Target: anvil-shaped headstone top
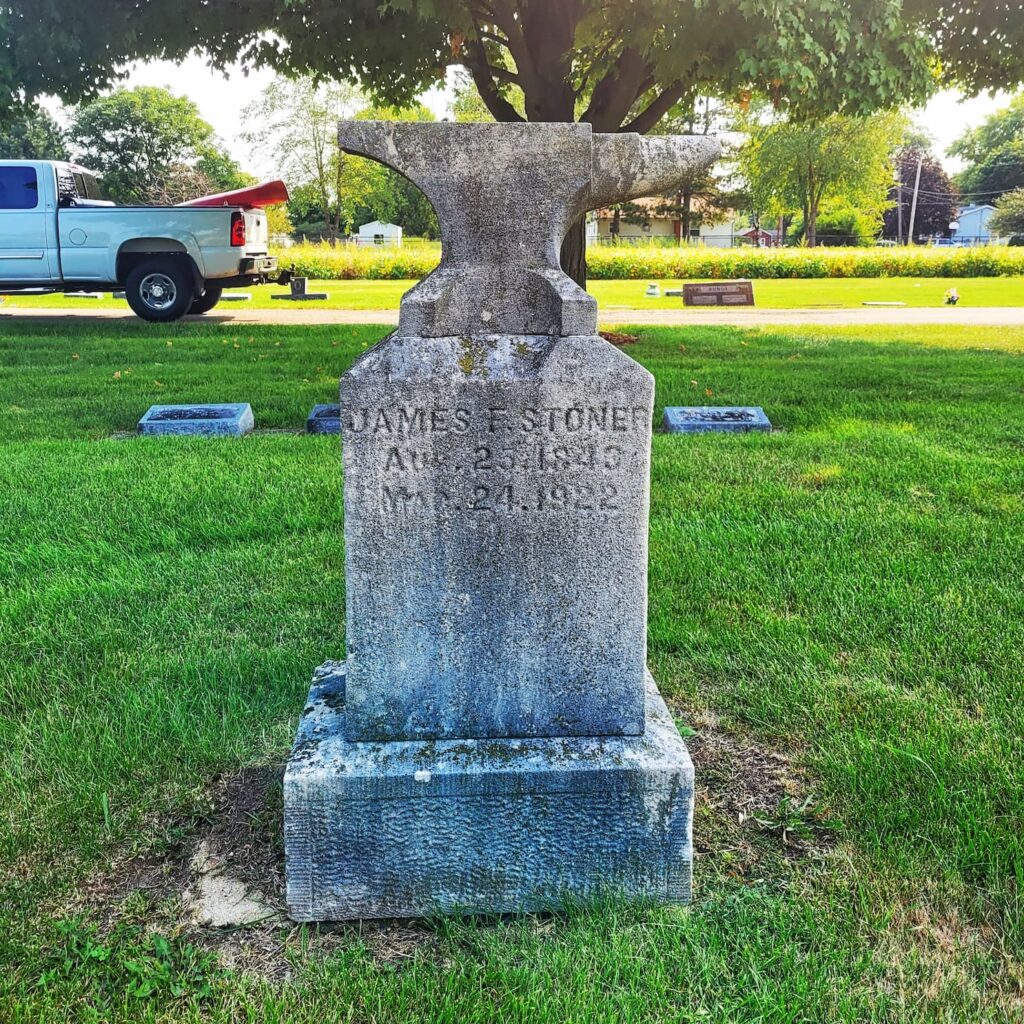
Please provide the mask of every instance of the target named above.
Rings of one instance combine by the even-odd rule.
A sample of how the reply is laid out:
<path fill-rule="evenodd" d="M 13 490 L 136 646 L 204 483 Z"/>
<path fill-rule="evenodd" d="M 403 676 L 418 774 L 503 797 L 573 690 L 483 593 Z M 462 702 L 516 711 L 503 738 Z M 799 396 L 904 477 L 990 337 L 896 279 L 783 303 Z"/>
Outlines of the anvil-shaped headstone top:
<path fill-rule="evenodd" d="M 572 223 L 588 210 L 634 198 L 667 192 L 709 167 L 721 153 L 718 142 L 707 137 L 683 136 L 642 137 L 636 134 L 593 134 L 589 124 L 476 124 L 355 121 L 341 123 L 339 137 L 342 150 L 379 161 L 403 174 L 423 191 L 439 217 L 443 249 L 441 265 L 402 299 L 400 336 L 454 337 L 472 334 L 591 335 L 596 329 L 596 302 L 561 270 L 559 259 L 561 244 Z"/>

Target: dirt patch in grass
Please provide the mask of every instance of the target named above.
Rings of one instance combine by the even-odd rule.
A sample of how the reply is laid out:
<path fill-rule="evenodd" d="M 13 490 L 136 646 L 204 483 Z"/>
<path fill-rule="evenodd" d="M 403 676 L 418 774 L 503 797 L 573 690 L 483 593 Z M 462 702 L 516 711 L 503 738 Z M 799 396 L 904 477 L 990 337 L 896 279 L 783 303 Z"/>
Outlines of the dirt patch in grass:
<path fill-rule="evenodd" d="M 639 339 L 637 335 L 614 331 L 602 331 L 598 333 L 605 340 L 618 347 L 637 343 Z"/>
<path fill-rule="evenodd" d="M 774 860 L 792 861 L 820 856 L 836 845 L 838 838 L 838 824 L 827 817 L 815 800 L 812 781 L 789 753 L 764 747 L 724 729 L 712 713 L 688 716 L 696 733 L 686 739 L 696 770 L 696 794 L 694 818 L 695 860 L 714 860 L 728 875 L 747 876 L 764 870 Z"/>
<path fill-rule="evenodd" d="M 52 916 L 84 915 L 108 932 L 122 922 L 174 936 L 216 954 L 222 965 L 280 982 L 290 978 L 295 952 L 304 959 L 329 955 L 332 950 L 360 946 L 376 961 L 396 968 L 437 947 L 437 936 L 430 922 L 393 920 L 301 926 L 287 919 L 284 900 L 283 765 L 263 763 L 215 778 L 188 820 L 155 822 L 149 831 L 155 838 L 145 852 L 126 852 L 83 880 L 70 906 L 66 901 Z M 697 732 L 687 740 L 698 773 L 695 818 L 695 855 L 729 875 L 769 874 L 779 863 L 815 856 L 834 842 L 834 833 L 820 824 L 805 774 L 784 753 L 764 748 L 722 729 L 713 715 L 689 716 Z"/>
<path fill-rule="evenodd" d="M 328 955 L 334 949 L 360 944 L 376 962 L 398 968 L 436 940 L 428 923 L 392 921 L 300 927 L 286 917 L 283 832 L 282 765 L 253 765 L 213 780 L 205 798 L 188 820 L 155 823 L 151 833 L 160 837 L 146 853 L 124 853 L 85 878 L 70 901 L 49 909 L 52 917 L 85 916 L 107 933 L 123 922 L 179 938 L 216 954 L 223 966 L 255 974 L 272 981 L 285 982 L 292 974 L 292 954 L 301 951 L 303 959 Z"/>

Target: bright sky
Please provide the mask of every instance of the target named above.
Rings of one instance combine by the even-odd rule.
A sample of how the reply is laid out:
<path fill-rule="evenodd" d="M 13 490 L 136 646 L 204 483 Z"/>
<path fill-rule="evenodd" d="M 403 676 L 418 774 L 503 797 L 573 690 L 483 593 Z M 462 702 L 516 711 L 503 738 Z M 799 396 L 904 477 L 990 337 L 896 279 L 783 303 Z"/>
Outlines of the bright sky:
<path fill-rule="evenodd" d="M 128 79 L 128 85 L 150 85 L 163 86 L 192 99 L 243 168 L 259 174 L 270 174 L 273 170 L 260 153 L 239 140 L 239 111 L 258 97 L 261 90 L 273 76 L 267 70 L 256 70 L 246 74 L 241 67 L 232 68 L 228 75 L 211 70 L 201 58 L 193 57 L 180 64 L 158 61 L 136 65 Z M 952 92 L 938 94 L 916 117 L 921 127 L 933 137 L 936 151 L 951 172 L 959 169 L 959 162 L 945 156 L 945 150 L 966 128 L 976 126 L 988 114 L 1006 104 L 1009 96 L 1002 94 L 965 99 Z M 422 100 L 439 117 L 448 114 L 449 94 L 447 90 L 433 89 Z"/>

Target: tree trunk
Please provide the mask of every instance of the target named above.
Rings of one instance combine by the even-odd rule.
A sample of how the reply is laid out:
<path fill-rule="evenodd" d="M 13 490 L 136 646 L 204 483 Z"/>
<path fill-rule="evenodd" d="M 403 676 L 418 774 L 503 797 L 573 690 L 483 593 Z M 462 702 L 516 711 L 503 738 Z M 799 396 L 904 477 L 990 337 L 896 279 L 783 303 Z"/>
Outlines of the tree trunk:
<path fill-rule="evenodd" d="M 806 228 L 806 234 L 809 247 L 814 248 L 817 244 L 817 221 L 818 211 L 816 205 L 812 205 L 809 210 Z"/>
<path fill-rule="evenodd" d="M 681 194 L 681 201 L 683 215 L 682 222 L 681 241 L 685 244 L 689 244 L 692 222 L 692 193 L 687 191 Z"/>
<path fill-rule="evenodd" d="M 570 277 L 582 288 L 586 288 L 586 216 L 584 215 L 573 224 L 562 243 L 560 260 L 563 271 Z"/>

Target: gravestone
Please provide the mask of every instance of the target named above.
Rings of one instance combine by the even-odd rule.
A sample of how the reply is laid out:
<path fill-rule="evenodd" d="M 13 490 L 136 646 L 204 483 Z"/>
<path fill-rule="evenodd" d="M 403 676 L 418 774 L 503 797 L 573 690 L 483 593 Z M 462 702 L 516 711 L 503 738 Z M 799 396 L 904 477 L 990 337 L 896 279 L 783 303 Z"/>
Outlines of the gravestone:
<path fill-rule="evenodd" d="M 341 434 L 340 404 L 318 404 L 313 407 L 306 421 L 306 431 L 310 434 Z"/>
<path fill-rule="evenodd" d="M 749 279 L 714 283 L 685 283 L 683 287 L 684 306 L 754 306 L 753 284 Z"/>
<path fill-rule="evenodd" d="M 666 407 L 664 411 L 664 427 L 668 433 L 743 432 L 758 431 L 771 431 L 772 426 L 762 407 Z"/>
<path fill-rule="evenodd" d="M 143 435 L 189 435 L 242 437 L 254 429 L 254 419 L 251 407 L 248 403 L 225 404 L 153 405 L 138 422 L 138 432 Z"/>
<path fill-rule="evenodd" d="M 570 225 L 587 210 L 669 189 L 712 164 L 720 148 L 708 138 L 592 134 L 589 125 L 350 122 L 340 126 L 341 149 L 385 163 L 418 184 L 438 213 L 443 244 L 440 267 L 403 297 L 398 330 L 358 358 L 341 380 L 345 515 L 347 658 L 316 675 L 284 779 L 288 912 L 298 920 L 535 910 L 607 893 L 684 902 L 690 887 L 693 770 L 684 744 L 646 667 L 647 545 L 653 377 L 596 333 L 596 304 L 558 266 L 559 246 Z"/>
<path fill-rule="evenodd" d="M 271 295 L 272 300 L 294 301 L 298 302 L 305 301 L 321 301 L 328 299 L 328 294 L 324 292 L 320 293 L 312 293 L 307 291 L 308 278 L 303 277 L 292 277 L 289 281 L 289 293 Z"/>

